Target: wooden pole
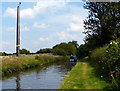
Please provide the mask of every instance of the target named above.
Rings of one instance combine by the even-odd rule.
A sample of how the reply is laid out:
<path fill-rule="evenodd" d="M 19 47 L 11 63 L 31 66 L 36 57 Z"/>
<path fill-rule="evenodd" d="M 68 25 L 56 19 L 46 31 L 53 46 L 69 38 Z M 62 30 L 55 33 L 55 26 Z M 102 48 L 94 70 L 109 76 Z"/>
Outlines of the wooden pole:
<path fill-rule="evenodd" d="M 20 54 L 20 4 L 22 3 L 19 3 L 18 7 L 17 5 L 17 35 L 16 48 L 16 56 L 18 56 L 19 58 Z"/>

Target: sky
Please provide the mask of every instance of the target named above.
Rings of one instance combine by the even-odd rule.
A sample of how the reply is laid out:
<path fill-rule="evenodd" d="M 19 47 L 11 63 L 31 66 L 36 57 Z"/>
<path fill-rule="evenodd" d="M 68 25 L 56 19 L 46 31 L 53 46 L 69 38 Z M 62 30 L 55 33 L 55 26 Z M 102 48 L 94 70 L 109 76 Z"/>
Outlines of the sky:
<path fill-rule="evenodd" d="M 20 26 L 21 36 L 20 34 L 21 40 L 21 49 L 24 48 L 30 50 L 31 52 L 35 52 L 39 50 L 40 49 L 47 48 L 51 48 L 57 44 L 61 43 L 62 42 L 68 42 L 73 40 L 78 41 L 78 43 L 79 45 L 84 43 L 83 39 L 85 38 L 85 34 L 81 32 L 84 32 L 83 21 L 87 18 L 88 14 L 87 10 L 83 8 L 83 4 L 84 6 L 85 2 L 70 2 L 66 1 L 46 0 L 40 0 L 42 1 L 34 2 L 22 2 L 20 8 Z M 18 2 L 1 2 L 0 5 L 2 5 L 2 12 L 0 12 L 0 18 L 2 18 L 2 24 L 0 21 L 0 27 L 2 31 L 1 30 L 0 34 L 2 34 L 2 41 L 0 41 L 0 51 L 10 53 L 15 53 L 16 49 L 16 14 L 17 10 L 16 8 L 18 4 Z"/>

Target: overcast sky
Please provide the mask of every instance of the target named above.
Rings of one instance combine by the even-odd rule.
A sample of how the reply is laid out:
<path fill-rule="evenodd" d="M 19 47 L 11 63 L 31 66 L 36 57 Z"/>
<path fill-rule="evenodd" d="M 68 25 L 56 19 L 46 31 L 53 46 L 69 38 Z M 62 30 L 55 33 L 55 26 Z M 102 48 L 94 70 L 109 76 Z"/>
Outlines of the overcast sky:
<path fill-rule="evenodd" d="M 44 1 L 34 2 L 22 2 L 21 7 L 20 15 L 21 19 L 20 18 L 21 26 L 21 48 L 24 48 L 30 50 L 31 52 L 35 52 L 40 49 L 45 48 L 52 48 L 53 46 L 62 42 L 68 42 L 73 40 L 78 41 L 79 45 L 84 43 L 83 38 L 84 40 L 85 35 L 82 33 L 84 30 L 83 24 L 83 20 L 85 20 L 88 14 L 88 12 L 83 8 L 83 4 L 84 6 L 85 2 L 70 2 L 50 0 L 42 0 Z M 0 50 L 0 51 L 4 51 L 8 53 L 14 53 L 16 50 L 16 7 L 18 4 L 18 2 L 2 2 L 2 14 L 0 14 L 0 17 L 2 17 L 2 24 L 0 24 L 0 29 L 2 26 L 2 40 L 0 44 L 0 48 L 2 44 L 2 50 Z"/>

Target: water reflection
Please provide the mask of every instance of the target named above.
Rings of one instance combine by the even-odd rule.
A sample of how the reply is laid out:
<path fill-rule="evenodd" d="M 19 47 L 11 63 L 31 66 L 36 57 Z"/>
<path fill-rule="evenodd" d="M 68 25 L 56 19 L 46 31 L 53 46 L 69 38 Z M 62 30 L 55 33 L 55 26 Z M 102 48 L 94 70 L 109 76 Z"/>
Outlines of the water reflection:
<path fill-rule="evenodd" d="M 26 70 L 22 72 L 18 72 L 14 74 L 7 75 L 6 77 L 3 77 L 2 84 L 2 88 L 5 89 L 17 89 L 15 90 L 20 91 L 20 89 L 55 89 L 59 88 L 59 86 L 64 77 L 66 76 L 73 66 L 74 65 L 69 64 L 69 62 L 59 62 L 52 64 L 48 64 L 41 67 L 34 68 L 30 70 Z"/>
<path fill-rule="evenodd" d="M 20 91 L 20 77 L 19 73 L 16 77 L 16 87 L 17 91 Z"/>

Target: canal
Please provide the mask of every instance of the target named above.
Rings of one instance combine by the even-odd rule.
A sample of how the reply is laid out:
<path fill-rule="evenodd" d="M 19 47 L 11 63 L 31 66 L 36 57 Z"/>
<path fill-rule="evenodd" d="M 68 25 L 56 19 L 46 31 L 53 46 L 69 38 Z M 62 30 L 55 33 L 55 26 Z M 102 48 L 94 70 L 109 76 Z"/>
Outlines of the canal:
<path fill-rule="evenodd" d="M 2 82 L 2 89 L 55 89 L 59 88 L 60 84 L 64 78 L 68 73 L 71 69 L 71 67 L 69 63 L 67 62 L 56 62 L 58 63 L 44 65 L 43 67 L 31 68 L 33 69 L 22 71 L 23 72 L 19 72 L 12 74 L 8 75 L 2 78 L 2 80 L 0 81 L 0 85 Z"/>

